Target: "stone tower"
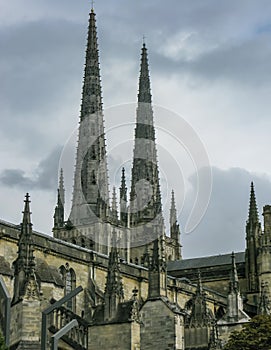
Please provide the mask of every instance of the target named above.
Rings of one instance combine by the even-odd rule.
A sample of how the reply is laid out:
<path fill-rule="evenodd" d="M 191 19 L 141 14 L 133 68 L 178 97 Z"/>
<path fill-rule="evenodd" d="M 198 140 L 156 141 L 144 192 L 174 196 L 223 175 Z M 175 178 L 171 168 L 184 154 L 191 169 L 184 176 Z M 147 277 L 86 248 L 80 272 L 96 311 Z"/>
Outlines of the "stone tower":
<path fill-rule="evenodd" d="M 259 292 L 259 279 L 257 261 L 257 257 L 259 245 L 259 238 L 261 234 L 261 225 L 259 221 L 256 199 L 253 182 L 251 182 L 250 202 L 248 219 L 246 225 L 246 249 L 245 253 L 246 257 L 246 270 L 247 288 L 247 292 L 251 294 Z"/>

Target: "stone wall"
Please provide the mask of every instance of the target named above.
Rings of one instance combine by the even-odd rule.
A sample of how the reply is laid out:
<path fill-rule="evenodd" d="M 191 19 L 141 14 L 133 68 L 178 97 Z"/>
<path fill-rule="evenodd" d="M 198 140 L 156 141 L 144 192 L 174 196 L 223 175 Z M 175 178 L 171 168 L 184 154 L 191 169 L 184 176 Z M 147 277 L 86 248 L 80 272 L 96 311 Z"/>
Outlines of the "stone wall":
<path fill-rule="evenodd" d="M 183 336 L 184 338 L 183 329 L 183 316 L 176 314 L 160 299 L 155 300 L 147 300 L 143 306 L 141 310 L 142 321 L 141 332 L 141 348 L 145 350 L 180 350 L 184 349 Z"/>
<path fill-rule="evenodd" d="M 26 349 L 25 344 L 28 342 L 32 342 L 33 344 L 37 344 L 36 347 L 31 347 L 40 350 L 41 319 L 40 300 L 23 300 L 12 306 L 11 311 L 10 339 L 10 344 L 12 345 L 21 343 L 19 348 Z"/>
<path fill-rule="evenodd" d="M 88 349 L 91 350 L 103 349 L 118 350 L 140 350 L 140 325 L 135 322 L 131 322 L 127 323 L 119 323 L 94 326 L 89 327 L 89 342 Z"/>

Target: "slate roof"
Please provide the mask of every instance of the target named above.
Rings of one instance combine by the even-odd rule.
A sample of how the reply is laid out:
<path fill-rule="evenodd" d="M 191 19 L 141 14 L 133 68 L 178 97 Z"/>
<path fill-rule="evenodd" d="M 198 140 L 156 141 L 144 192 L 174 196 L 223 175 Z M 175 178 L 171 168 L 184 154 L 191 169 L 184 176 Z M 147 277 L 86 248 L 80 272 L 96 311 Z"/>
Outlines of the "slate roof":
<path fill-rule="evenodd" d="M 170 261 L 168 262 L 168 266 L 167 268 L 168 272 L 177 270 L 196 269 L 207 267 L 226 265 L 230 265 L 231 263 L 231 257 L 232 253 L 228 254 L 218 255 L 198 258 L 186 259 L 175 261 Z M 237 252 L 239 253 L 235 253 L 236 264 L 243 263 L 245 262 L 245 252 Z"/>

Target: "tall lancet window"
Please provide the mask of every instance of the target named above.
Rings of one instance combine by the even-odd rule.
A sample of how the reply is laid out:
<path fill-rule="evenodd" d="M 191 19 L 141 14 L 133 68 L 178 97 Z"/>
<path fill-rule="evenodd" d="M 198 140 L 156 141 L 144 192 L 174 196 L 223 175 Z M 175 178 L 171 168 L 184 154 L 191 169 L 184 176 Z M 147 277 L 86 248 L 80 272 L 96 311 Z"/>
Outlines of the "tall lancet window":
<path fill-rule="evenodd" d="M 70 267 L 68 263 L 66 263 L 66 266 L 62 265 L 59 270 L 62 276 L 62 277 L 64 284 L 65 291 L 65 295 L 69 294 L 70 292 L 76 288 L 76 275 L 73 269 L 71 268 Z M 74 312 L 75 312 L 75 305 L 76 305 L 75 301 L 75 297 L 74 297 L 67 302 L 66 306 Z"/>

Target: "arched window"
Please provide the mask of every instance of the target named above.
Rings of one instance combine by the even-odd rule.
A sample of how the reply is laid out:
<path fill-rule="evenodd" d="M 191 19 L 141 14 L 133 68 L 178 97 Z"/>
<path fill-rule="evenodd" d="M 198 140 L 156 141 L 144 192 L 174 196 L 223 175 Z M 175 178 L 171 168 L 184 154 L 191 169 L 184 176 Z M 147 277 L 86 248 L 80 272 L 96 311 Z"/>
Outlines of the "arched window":
<path fill-rule="evenodd" d="M 92 184 L 95 185 L 96 183 L 96 179 L 95 172 L 93 169 L 92 174 Z"/>
<path fill-rule="evenodd" d="M 68 263 L 64 266 L 63 264 L 59 269 L 60 273 L 62 276 L 62 277 L 64 284 L 64 289 L 65 295 L 69 294 L 70 292 L 76 288 L 76 276 L 75 271 L 71 268 L 70 268 Z M 75 296 L 66 303 L 66 306 L 75 312 Z"/>

